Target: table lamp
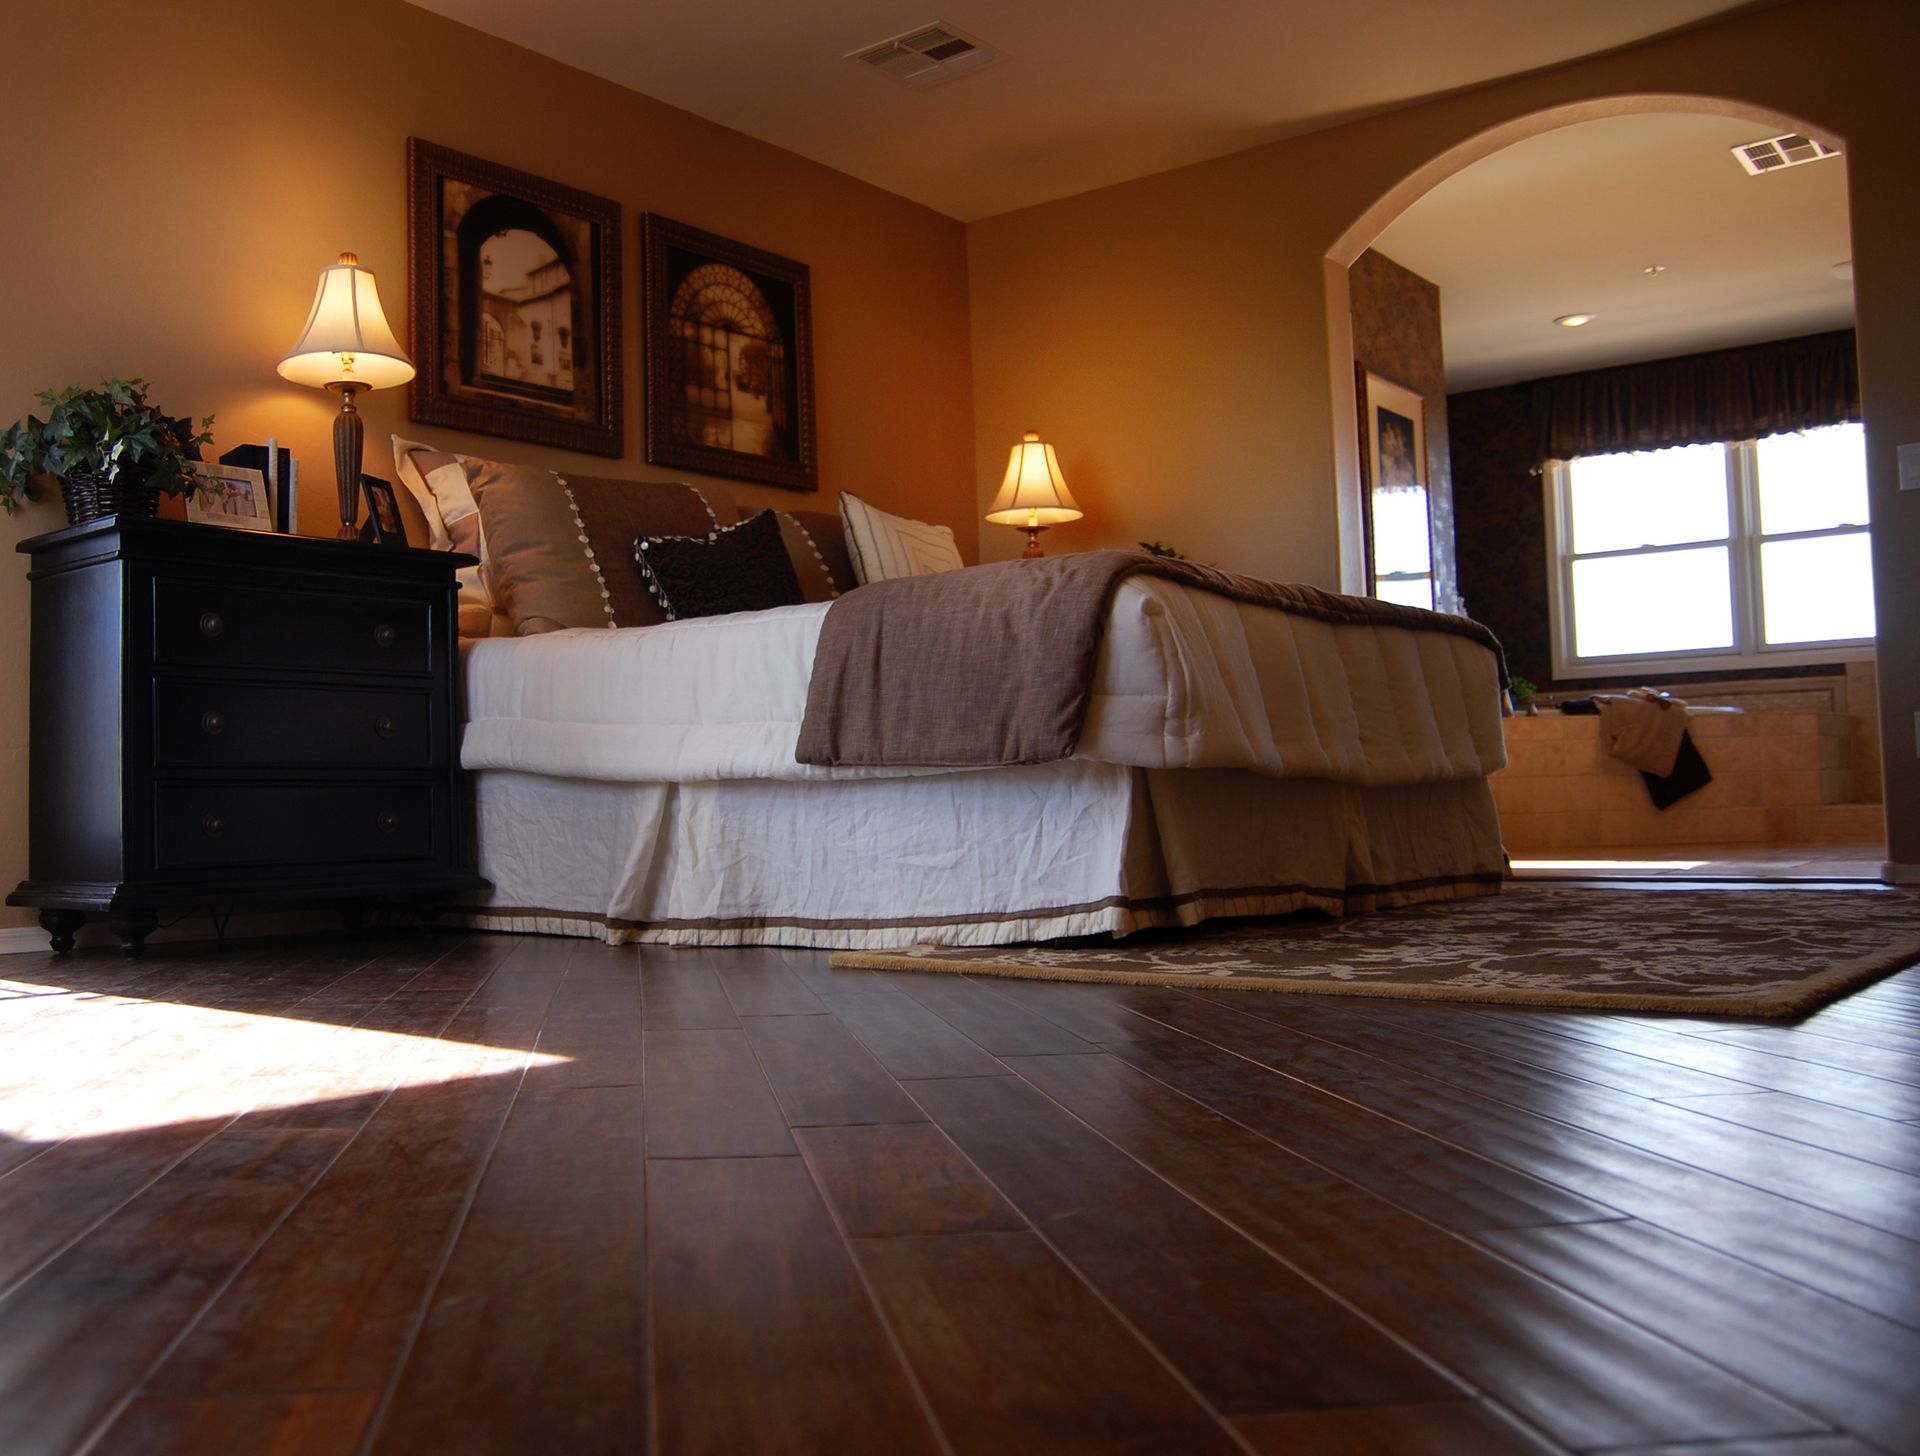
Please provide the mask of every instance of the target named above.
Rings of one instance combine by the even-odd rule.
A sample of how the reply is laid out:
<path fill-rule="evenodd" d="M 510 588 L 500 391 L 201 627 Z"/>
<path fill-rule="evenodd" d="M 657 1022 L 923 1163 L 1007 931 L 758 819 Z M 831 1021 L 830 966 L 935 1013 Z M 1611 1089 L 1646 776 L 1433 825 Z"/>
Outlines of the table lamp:
<path fill-rule="evenodd" d="M 1066 486 L 1052 445 L 1043 442 L 1038 434 L 1029 430 L 1012 449 L 1006 475 L 985 519 L 990 522 L 1015 526 L 1028 531 L 1028 541 L 1023 558 L 1043 557 L 1038 534 L 1049 526 L 1081 519 L 1084 513 L 1078 508 Z"/>
<path fill-rule="evenodd" d="M 354 253 L 342 252 L 337 263 L 323 268 L 309 318 L 299 339 L 277 365 L 277 373 L 293 382 L 340 392 L 342 411 L 334 421 L 333 436 L 342 539 L 353 539 L 358 513 L 365 426 L 353 403 L 358 391 L 390 387 L 410 381 L 416 372 L 383 316 L 373 272 L 360 266 Z"/>

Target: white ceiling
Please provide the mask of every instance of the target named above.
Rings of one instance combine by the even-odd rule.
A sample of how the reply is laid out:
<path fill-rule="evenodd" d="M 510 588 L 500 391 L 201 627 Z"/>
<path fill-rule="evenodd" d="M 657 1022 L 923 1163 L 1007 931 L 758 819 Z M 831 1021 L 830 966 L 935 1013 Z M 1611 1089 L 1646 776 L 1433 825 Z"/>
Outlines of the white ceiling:
<path fill-rule="evenodd" d="M 1845 159 L 1828 160 L 1750 177 L 1729 153 L 1732 145 L 1768 135 L 1753 123 L 1702 115 L 1650 115 L 1592 121 L 1520 142 L 1467 168 L 1425 195 L 1382 234 L 1374 248 L 1440 286 L 1449 390 L 1471 389 L 1571 371 L 1846 327 L 1853 322 L 1852 283 L 1834 276 L 1833 265 L 1850 257 Z M 1571 331 L 1552 322 L 1571 313 L 1592 313 L 1595 322 Z"/>
<path fill-rule="evenodd" d="M 414 0 L 426 8 L 840 170 L 962 220 L 972 220 L 1213 157 L 1424 97 L 1618 47 L 1748 5 L 1728 0 L 1218 0 L 736 0 Z M 938 19 L 1008 53 L 1008 61 L 930 90 L 914 91 L 843 56 Z"/>

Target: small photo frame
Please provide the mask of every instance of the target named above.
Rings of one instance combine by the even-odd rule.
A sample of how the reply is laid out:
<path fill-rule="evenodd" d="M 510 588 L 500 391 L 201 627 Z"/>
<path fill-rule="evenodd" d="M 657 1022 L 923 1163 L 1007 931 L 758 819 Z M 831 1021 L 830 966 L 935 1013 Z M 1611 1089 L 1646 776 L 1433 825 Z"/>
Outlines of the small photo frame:
<path fill-rule="evenodd" d="M 368 515 L 366 526 L 369 539 L 377 544 L 404 547 L 408 544 L 394 486 L 384 478 L 363 474 L 361 478 L 362 492 L 367 503 Z"/>
<path fill-rule="evenodd" d="M 210 462 L 196 462 L 192 468 L 197 482 L 185 499 L 187 520 L 231 529 L 271 532 L 275 529 L 270 495 L 264 473 L 257 469 Z"/>

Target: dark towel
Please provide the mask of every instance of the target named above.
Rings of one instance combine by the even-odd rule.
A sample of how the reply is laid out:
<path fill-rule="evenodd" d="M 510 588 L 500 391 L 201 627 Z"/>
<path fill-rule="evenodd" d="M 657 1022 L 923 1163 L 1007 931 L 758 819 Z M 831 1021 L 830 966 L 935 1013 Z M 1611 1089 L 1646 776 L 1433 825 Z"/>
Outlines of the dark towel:
<path fill-rule="evenodd" d="M 1662 778 L 1643 771 L 1642 776 L 1655 807 L 1664 810 L 1712 781 L 1712 775 L 1688 732 L 1683 733 L 1672 772 Z"/>

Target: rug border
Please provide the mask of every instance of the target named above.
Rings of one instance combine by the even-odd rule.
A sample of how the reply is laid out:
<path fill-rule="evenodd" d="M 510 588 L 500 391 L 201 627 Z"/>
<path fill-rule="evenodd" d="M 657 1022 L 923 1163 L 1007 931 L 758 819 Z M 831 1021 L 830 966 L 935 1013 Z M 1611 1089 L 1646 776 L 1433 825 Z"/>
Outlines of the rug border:
<path fill-rule="evenodd" d="M 1689 1014 L 1777 1019 L 1805 1013 L 1867 983 L 1920 962 L 1920 936 L 1908 936 L 1870 953 L 1831 966 L 1783 991 L 1767 996 L 1686 997 L 1659 993 L 1600 993 L 1541 988 L 1505 990 L 1477 987 L 1251 977 L 1191 977 L 1162 972 L 1118 971 L 1092 966 L 1057 965 L 1024 967 L 903 952 L 835 951 L 829 965 L 841 969 L 984 974 L 1020 979 L 1357 997 L 1596 1010 L 1683 1012 Z M 924 949 L 938 954 L 951 948 L 928 945 Z"/>

